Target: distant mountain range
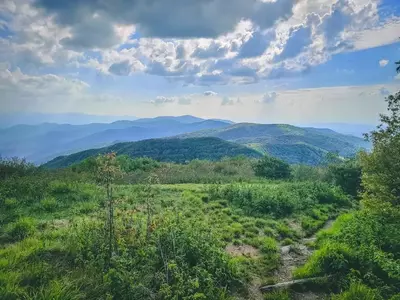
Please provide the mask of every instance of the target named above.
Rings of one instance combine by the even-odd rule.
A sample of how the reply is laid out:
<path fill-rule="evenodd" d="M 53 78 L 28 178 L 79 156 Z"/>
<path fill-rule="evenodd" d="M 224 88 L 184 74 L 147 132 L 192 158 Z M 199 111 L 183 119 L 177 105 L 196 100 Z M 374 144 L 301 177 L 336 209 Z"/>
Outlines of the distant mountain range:
<path fill-rule="evenodd" d="M 213 120 L 207 120 L 190 116 L 183 116 L 179 117 L 159 117 L 151 119 L 140 119 L 132 121 L 119 121 L 111 123 L 95 123 L 84 125 L 77 125 L 46 123 L 38 125 L 18 125 L 6 128 L 0 129 L 0 155 L 4 157 L 24 157 L 29 161 L 39 164 L 61 155 L 70 154 L 80 151 L 94 148 L 98 148 L 111 145 L 119 142 L 136 141 L 147 139 L 167 137 L 207 129 L 219 128 L 229 126 L 232 122 L 228 122 Z"/>
<path fill-rule="evenodd" d="M 37 164 L 41 164 L 59 156 L 63 156 L 91 149 L 97 149 L 123 142 L 134 142 L 143 140 L 176 137 L 180 139 L 213 137 L 245 146 L 261 153 L 268 153 L 292 163 L 319 164 L 328 152 L 336 152 L 343 156 L 352 156 L 360 149 L 369 149 L 369 143 L 358 137 L 342 134 L 329 129 L 319 128 L 304 128 L 282 124 L 265 124 L 243 123 L 236 124 L 226 120 L 209 120 L 191 116 L 182 116 L 174 117 L 164 116 L 160 117 L 131 120 L 122 120 L 110 123 L 94 123 L 82 125 L 47 123 L 35 125 L 18 125 L 0 129 L 0 156 L 5 157 L 24 157 L 28 160 Z"/>
<path fill-rule="evenodd" d="M 93 123 L 109 123 L 114 122 L 120 120 L 135 120 L 138 118 L 133 116 L 121 116 L 99 115 L 94 115 L 78 113 L 49 114 L 43 113 L 0 113 L 0 128 L 4 128 L 17 125 L 37 125 L 45 123 L 69 124 L 74 125 L 81 125 Z"/>
<path fill-rule="evenodd" d="M 339 133 L 356 136 L 356 137 L 360 137 L 362 138 L 365 133 L 368 133 L 373 130 L 376 129 L 376 125 L 370 124 L 347 123 L 346 123 L 312 123 L 308 124 L 300 124 L 296 126 L 303 127 L 324 128 L 328 128 Z"/>
<path fill-rule="evenodd" d="M 58 157 L 46 163 L 42 166 L 49 168 L 60 168 L 67 167 L 80 162 L 86 158 L 100 154 L 115 152 L 120 155 L 127 155 L 132 158 L 139 157 L 149 157 L 159 161 L 175 162 L 182 163 L 196 159 L 218 160 L 224 157 L 233 157 L 241 155 L 249 157 L 258 158 L 262 156 L 260 152 L 238 144 L 211 137 L 196 138 L 180 139 L 175 138 L 163 139 L 153 139 L 136 142 L 120 143 L 107 147 L 99 149 L 92 149 L 76 153 L 71 155 Z"/>
<path fill-rule="evenodd" d="M 284 124 L 266 124 L 240 123 L 226 127 L 210 129 L 191 133 L 183 134 L 177 137 L 183 138 L 204 137 L 215 137 L 234 142 L 253 148 L 263 153 L 267 153 L 291 163 L 301 163 L 314 165 L 320 163 L 322 159 L 326 156 L 327 152 L 332 152 L 337 153 L 342 156 L 351 156 L 361 149 L 370 149 L 370 144 L 361 138 L 349 135 L 341 134 L 329 129 L 311 128 L 302 128 Z"/>

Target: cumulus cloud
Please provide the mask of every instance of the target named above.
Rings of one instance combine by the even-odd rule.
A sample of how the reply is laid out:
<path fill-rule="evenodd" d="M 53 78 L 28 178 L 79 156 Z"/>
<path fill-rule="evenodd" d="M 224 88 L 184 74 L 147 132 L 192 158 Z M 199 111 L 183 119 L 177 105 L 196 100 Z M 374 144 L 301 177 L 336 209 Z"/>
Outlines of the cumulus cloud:
<path fill-rule="evenodd" d="M 384 59 L 380 60 L 379 63 L 380 67 L 384 67 L 390 62 L 388 60 Z"/>
<path fill-rule="evenodd" d="M 400 18 L 392 16 L 379 17 L 379 0 L 330 0 L 308 1 L 286 0 L 267 1 L 257 0 L 222 0 L 206 1 L 190 0 L 186 1 L 176 0 L 124 0 L 114 1 L 92 0 L 59 1 L 47 0 L 7 0 L 0 4 L 1 28 L 7 28 L 7 34 L 0 36 L 0 61 L 8 61 L 11 66 L 36 71 L 46 65 L 67 66 L 73 68 L 88 67 L 105 74 L 128 76 L 138 72 L 165 77 L 170 81 L 178 81 L 185 85 L 195 85 L 206 86 L 226 84 L 249 84 L 261 80 L 289 76 L 297 76 L 328 60 L 337 53 L 369 48 L 396 42 L 400 28 Z"/>
<path fill-rule="evenodd" d="M 122 0 L 115 2 L 97 0 L 91 1 L 77 0 L 72 3 L 67 0 L 54 1 L 50 0 L 36 0 L 34 4 L 50 15 L 55 15 L 58 23 L 73 27 L 78 26 L 84 31 L 97 33 L 97 28 L 91 28 L 90 24 L 85 24 L 81 21 L 89 16 L 96 17 L 98 21 L 107 24 L 113 22 L 127 24 L 137 24 L 142 34 L 154 37 L 182 38 L 201 37 L 216 37 L 232 31 L 241 19 L 249 19 L 262 28 L 269 28 L 280 19 L 287 19 L 291 16 L 295 0 L 280 0 L 272 2 L 267 2 L 255 0 L 226 0 L 204 1 L 190 0 L 186 1 L 174 0 L 157 0 L 150 3 L 146 0 Z M 106 35 L 110 41 L 114 38 L 110 35 Z M 107 25 L 102 25 L 103 29 Z M 111 28 L 105 30 L 109 32 Z"/>
<path fill-rule="evenodd" d="M 52 74 L 40 75 L 28 75 L 24 73 L 19 69 L 12 71 L 3 66 L 0 70 L 0 102 L 0 111 L 4 112 L 26 110 L 36 111 L 38 107 L 42 110 L 47 109 L 57 111 L 64 109 L 70 110 L 78 107 L 83 108 L 88 102 L 93 105 L 103 97 L 96 97 L 89 94 L 89 85 L 81 80 L 66 78 Z"/>

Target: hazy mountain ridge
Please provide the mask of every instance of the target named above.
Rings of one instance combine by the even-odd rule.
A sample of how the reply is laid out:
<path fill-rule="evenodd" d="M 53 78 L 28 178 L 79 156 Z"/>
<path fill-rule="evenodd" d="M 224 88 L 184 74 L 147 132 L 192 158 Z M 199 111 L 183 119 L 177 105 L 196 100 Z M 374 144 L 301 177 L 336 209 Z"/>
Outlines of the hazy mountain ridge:
<path fill-rule="evenodd" d="M 228 123 L 221 121 L 200 119 L 200 118 L 189 116 L 183 116 L 179 117 L 159 117 L 152 119 L 140 119 L 133 121 L 122 120 L 111 123 L 95 123 L 83 125 L 78 125 L 47 123 L 36 125 L 18 125 L 7 128 L 0 129 L 0 155 L 4 157 L 14 157 L 12 156 L 24 157 L 28 160 L 37 163 L 42 163 L 60 155 L 72 153 L 93 148 L 98 148 L 111 145 L 117 142 L 134 141 L 156 138 L 162 138 L 205 129 L 225 127 L 229 125 Z"/>

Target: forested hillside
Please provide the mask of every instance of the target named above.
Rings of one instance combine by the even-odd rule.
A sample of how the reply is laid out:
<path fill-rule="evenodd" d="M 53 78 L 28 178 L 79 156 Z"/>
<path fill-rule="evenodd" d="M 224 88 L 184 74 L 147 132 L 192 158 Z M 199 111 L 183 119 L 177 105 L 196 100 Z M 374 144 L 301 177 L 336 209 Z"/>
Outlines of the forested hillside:
<path fill-rule="evenodd" d="M 182 138 L 211 136 L 249 146 L 263 152 L 285 160 L 291 163 L 303 163 L 315 165 L 321 162 L 328 152 L 337 153 L 342 156 L 354 156 L 360 149 L 370 149 L 370 143 L 360 138 L 349 135 L 340 134 L 329 129 L 309 128 L 302 128 L 284 124 L 263 124 L 242 123 L 238 124 L 234 124 L 228 127 L 214 129 L 210 129 L 181 135 Z"/>
<path fill-rule="evenodd" d="M 242 155 L 249 157 L 257 158 L 262 156 L 262 154 L 254 150 L 241 145 L 215 138 L 206 138 L 172 139 L 157 139 L 147 140 L 131 143 L 119 143 L 108 147 L 97 149 L 93 149 L 80 152 L 67 156 L 61 156 L 43 165 L 46 167 L 57 168 L 66 167 L 79 162 L 89 157 L 110 152 L 114 152 L 120 155 L 126 155 L 132 158 L 139 157 L 146 157 L 161 161 L 179 162 L 182 163 L 196 159 L 211 160 L 218 160 L 224 157 L 232 157 Z"/>

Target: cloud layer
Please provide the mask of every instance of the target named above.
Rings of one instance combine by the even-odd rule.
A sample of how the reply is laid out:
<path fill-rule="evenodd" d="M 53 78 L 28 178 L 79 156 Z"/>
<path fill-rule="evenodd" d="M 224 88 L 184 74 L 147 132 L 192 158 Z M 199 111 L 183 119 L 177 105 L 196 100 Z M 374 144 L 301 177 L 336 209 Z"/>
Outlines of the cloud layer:
<path fill-rule="evenodd" d="M 36 70 L 50 66 L 63 66 L 94 69 L 98 72 L 114 76 L 127 76 L 142 73 L 159 76 L 188 85 L 246 84 L 266 79 L 300 74 L 311 67 L 324 63 L 333 55 L 345 51 L 353 51 L 395 42 L 400 28 L 400 18 L 391 16 L 382 20 L 379 14 L 379 0 L 280 0 L 272 1 L 250 0 L 218 0 L 210 1 L 188 0 L 133 0 L 101 1 L 71 0 L 5 0 L 0 6 L 0 20 L 4 20 L 0 36 L 0 60 L 25 70 Z"/>

